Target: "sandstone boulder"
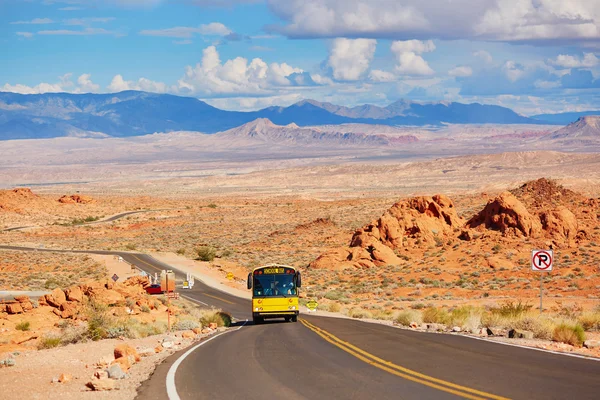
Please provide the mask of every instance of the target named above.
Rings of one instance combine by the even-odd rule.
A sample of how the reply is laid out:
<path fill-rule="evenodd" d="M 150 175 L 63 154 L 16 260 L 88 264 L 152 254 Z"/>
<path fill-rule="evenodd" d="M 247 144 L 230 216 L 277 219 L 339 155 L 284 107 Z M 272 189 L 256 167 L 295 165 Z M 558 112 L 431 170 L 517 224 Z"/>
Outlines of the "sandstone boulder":
<path fill-rule="evenodd" d="M 575 240 L 578 232 L 578 222 L 576 217 L 570 210 L 565 207 L 559 207 L 549 211 L 541 212 L 540 217 L 543 229 L 547 232 L 548 235 L 557 240 L 571 242 Z"/>
<path fill-rule="evenodd" d="M 29 297 L 30 296 L 22 295 L 19 296 L 14 296 L 14 300 L 20 303 L 28 302 L 32 302 L 31 301 Z"/>
<path fill-rule="evenodd" d="M 182 334 L 182 338 L 191 339 L 196 337 L 196 334 L 191 330 L 187 331 L 184 331 Z"/>
<path fill-rule="evenodd" d="M 64 319 L 71 318 L 72 318 L 77 314 L 78 310 L 78 304 L 73 302 L 65 302 L 58 308 L 61 312 L 60 316 Z"/>
<path fill-rule="evenodd" d="M 61 306 L 65 301 L 66 303 L 66 297 L 64 293 L 61 289 L 57 288 L 56 288 L 49 294 L 45 295 L 45 299 L 48 304 L 49 305 L 56 308 Z"/>
<path fill-rule="evenodd" d="M 129 357 L 119 357 L 112 362 L 111 365 L 119 364 L 123 372 L 127 372 L 131 367 L 131 364 L 128 358 Z"/>
<path fill-rule="evenodd" d="M 131 346 L 127 344 L 120 344 L 115 347 L 114 351 L 114 355 L 115 359 L 117 359 L 123 357 L 133 356 L 135 360 L 135 362 L 139 362 L 140 361 L 140 357 L 136 349 Z"/>
<path fill-rule="evenodd" d="M 24 312 L 30 311 L 34 308 L 32 303 L 29 301 L 25 302 L 21 302 L 20 304 Z"/>
<path fill-rule="evenodd" d="M 90 388 L 95 391 L 103 391 L 112 390 L 116 389 L 116 385 L 115 380 L 109 379 L 102 379 L 98 380 L 94 380 L 87 383 L 86 386 Z"/>
<path fill-rule="evenodd" d="M 58 199 L 58 202 L 65 204 L 86 204 L 91 203 L 94 201 L 92 197 L 88 196 L 75 194 L 76 195 L 70 195 L 72 196 L 65 195 Z"/>
<path fill-rule="evenodd" d="M 76 286 L 72 287 L 65 290 L 66 298 L 68 301 L 81 302 L 83 301 L 83 292 L 80 287 Z"/>
<path fill-rule="evenodd" d="M 19 303 L 15 303 L 11 304 L 7 304 L 6 306 L 6 310 L 8 314 L 19 314 L 24 312 L 24 311 L 22 307 Z"/>
<path fill-rule="evenodd" d="M 480 213 L 467 222 L 467 226 L 471 228 L 478 228 L 483 227 L 487 229 L 496 230 L 501 232 L 505 235 L 512 235 L 522 237 L 540 237 L 542 226 L 538 218 L 532 216 L 522 203 L 510 192 L 503 192 L 497 197 L 489 202 Z"/>

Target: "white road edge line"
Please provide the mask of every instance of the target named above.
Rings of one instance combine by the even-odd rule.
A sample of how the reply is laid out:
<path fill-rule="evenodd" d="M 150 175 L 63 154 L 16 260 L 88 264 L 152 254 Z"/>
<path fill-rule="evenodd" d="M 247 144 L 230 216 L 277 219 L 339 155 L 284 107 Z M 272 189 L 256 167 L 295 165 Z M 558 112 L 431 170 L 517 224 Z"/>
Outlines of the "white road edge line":
<path fill-rule="evenodd" d="M 169 400 L 181 400 L 177 392 L 175 382 L 175 374 L 179 366 L 190 354 L 203 345 L 218 337 L 222 335 L 230 332 L 239 330 L 247 324 L 248 320 L 246 319 L 244 323 L 239 328 L 229 331 L 223 332 L 207 340 L 200 343 L 189 350 L 177 359 L 170 368 L 167 374 L 166 379 L 166 385 L 167 393 Z"/>
<path fill-rule="evenodd" d="M 201 301 L 190 297 L 185 295 L 181 295 L 181 297 L 183 297 L 191 301 L 199 303 L 204 305 L 208 307 L 210 305 Z"/>

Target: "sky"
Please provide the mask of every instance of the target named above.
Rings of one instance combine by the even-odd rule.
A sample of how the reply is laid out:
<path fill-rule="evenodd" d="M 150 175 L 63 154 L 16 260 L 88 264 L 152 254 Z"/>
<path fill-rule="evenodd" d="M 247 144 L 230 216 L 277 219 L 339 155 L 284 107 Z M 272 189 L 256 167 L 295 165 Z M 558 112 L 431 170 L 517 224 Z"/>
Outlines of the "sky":
<path fill-rule="evenodd" d="M 98 93 L 138 90 L 195 97 L 219 108 L 234 110 L 253 110 L 275 105 L 286 106 L 306 98 L 349 106 L 369 103 L 384 106 L 401 99 L 425 102 L 449 101 L 503 105 L 525 115 L 600 109 L 600 0 L 110 0 L 0 0 L 0 90 L 25 94 L 53 92 Z"/>

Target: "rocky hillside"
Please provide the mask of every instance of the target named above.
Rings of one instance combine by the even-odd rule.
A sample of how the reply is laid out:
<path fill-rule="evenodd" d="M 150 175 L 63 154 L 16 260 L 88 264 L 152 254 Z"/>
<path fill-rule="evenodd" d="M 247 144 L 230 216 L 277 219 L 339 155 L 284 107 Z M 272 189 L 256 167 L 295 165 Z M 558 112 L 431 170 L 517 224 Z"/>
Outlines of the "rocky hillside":
<path fill-rule="evenodd" d="M 452 200 L 444 195 L 429 197 L 415 197 L 397 202 L 377 220 L 355 231 L 348 247 L 340 248 L 324 253 L 310 264 L 310 268 L 330 268 L 339 269 L 349 267 L 369 268 L 399 265 L 404 254 L 419 249 L 423 251 L 452 243 L 457 240 L 481 242 L 491 246 L 501 237 L 505 241 L 514 241 L 516 246 L 524 240 L 536 239 L 540 245 L 555 248 L 571 248 L 589 237 L 590 231 L 598 229 L 600 216 L 597 199 L 588 199 L 559 185 L 553 181 L 543 178 L 525 184 L 511 191 L 503 192 L 488 201 L 482 209 L 466 221 L 459 217 Z"/>
<path fill-rule="evenodd" d="M 578 120 L 564 127 L 553 133 L 550 137 L 551 139 L 570 140 L 600 141 L 600 116 L 585 116 L 578 119 Z"/>

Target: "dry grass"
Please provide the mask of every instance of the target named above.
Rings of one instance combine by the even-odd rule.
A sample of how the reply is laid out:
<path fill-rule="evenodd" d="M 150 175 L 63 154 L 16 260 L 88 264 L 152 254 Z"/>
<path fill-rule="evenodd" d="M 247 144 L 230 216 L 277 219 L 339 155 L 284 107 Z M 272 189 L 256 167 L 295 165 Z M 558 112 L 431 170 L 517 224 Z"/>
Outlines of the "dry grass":
<path fill-rule="evenodd" d="M 585 340 L 585 333 L 581 325 L 575 325 L 563 323 L 557 326 L 556 326 L 553 332 L 552 339 L 555 341 L 569 344 L 573 346 L 580 347 L 582 346 Z"/>

